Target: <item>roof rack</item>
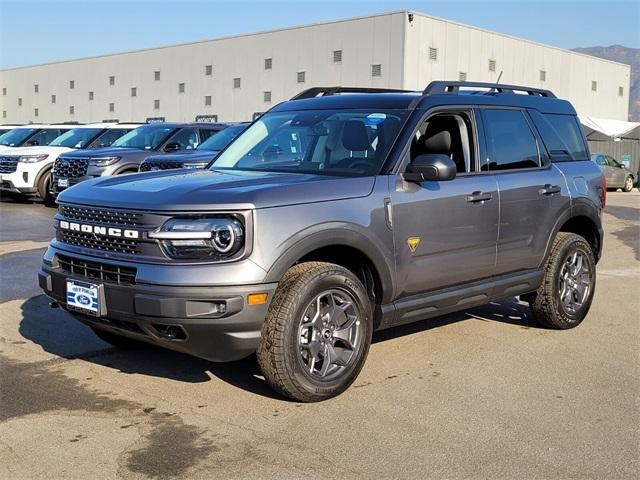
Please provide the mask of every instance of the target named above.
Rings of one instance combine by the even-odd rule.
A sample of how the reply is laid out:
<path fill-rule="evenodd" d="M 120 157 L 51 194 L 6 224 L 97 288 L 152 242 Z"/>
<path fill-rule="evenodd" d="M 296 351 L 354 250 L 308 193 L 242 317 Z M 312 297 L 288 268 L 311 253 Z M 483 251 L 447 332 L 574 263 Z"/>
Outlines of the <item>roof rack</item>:
<path fill-rule="evenodd" d="M 333 87 L 314 87 L 303 91 L 291 98 L 291 100 L 295 100 L 312 98 L 320 96 L 329 96 L 342 93 L 409 93 L 413 92 L 409 90 L 360 87 L 343 87 L 335 86 Z"/>
<path fill-rule="evenodd" d="M 485 94 L 504 93 L 513 94 L 517 92 L 523 92 L 529 95 L 539 96 L 543 97 L 556 98 L 556 96 L 549 90 L 513 85 L 493 83 L 475 82 L 445 81 L 433 81 L 423 90 L 423 95 L 448 94 L 459 95 L 461 87 L 480 88 L 488 88 L 489 92 L 482 92 Z"/>

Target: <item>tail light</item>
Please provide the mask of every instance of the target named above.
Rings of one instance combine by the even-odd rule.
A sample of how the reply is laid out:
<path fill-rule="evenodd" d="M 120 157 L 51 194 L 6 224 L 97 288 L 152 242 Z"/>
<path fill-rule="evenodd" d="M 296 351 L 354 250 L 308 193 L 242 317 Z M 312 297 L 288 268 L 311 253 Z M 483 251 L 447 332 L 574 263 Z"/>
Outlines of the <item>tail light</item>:
<path fill-rule="evenodd" d="M 603 210 L 606 206 L 607 194 L 607 185 L 606 178 L 603 174 L 602 179 L 603 177 L 602 197 L 602 206 Z"/>

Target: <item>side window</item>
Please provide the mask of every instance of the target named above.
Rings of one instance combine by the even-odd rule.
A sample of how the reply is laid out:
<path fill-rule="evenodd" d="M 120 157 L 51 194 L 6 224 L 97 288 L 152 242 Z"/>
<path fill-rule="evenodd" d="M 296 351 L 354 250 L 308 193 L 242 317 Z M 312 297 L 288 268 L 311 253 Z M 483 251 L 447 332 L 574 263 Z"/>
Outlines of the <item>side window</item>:
<path fill-rule="evenodd" d="M 209 138 L 217 133 L 218 133 L 218 131 L 213 129 L 201 129 L 200 132 L 200 143 L 202 143 Z"/>
<path fill-rule="evenodd" d="M 496 109 L 487 109 L 483 113 L 488 153 L 488 163 L 482 165 L 482 171 L 490 171 L 532 168 L 540 166 L 539 154 L 536 140 L 523 113 L 518 110 Z"/>
<path fill-rule="evenodd" d="M 195 149 L 199 144 L 199 134 L 198 129 L 190 128 L 183 128 L 171 138 L 168 143 L 177 143 L 180 145 L 180 149 Z"/>
<path fill-rule="evenodd" d="M 620 167 L 620 165 L 613 157 L 607 156 L 606 157 L 608 165 L 612 166 L 613 167 Z"/>
<path fill-rule="evenodd" d="M 130 130 L 124 129 L 108 129 L 95 140 L 92 143 L 88 148 L 97 148 L 106 147 L 110 146 L 113 142 L 128 132 Z"/>
<path fill-rule="evenodd" d="M 454 161 L 458 173 L 466 173 L 474 171 L 473 132 L 471 119 L 466 112 L 457 112 L 455 113 L 442 113 L 429 117 L 420 127 L 416 133 L 410 149 L 411 161 L 421 154 L 440 154 L 448 156 Z"/>
<path fill-rule="evenodd" d="M 51 142 L 57 137 L 68 130 L 54 129 L 43 129 L 35 135 L 30 139 L 28 141 L 26 145 L 33 146 L 40 146 L 47 145 Z"/>
<path fill-rule="evenodd" d="M 582 131 L 577 119 L 574 115 L 551 114 L 543 114 L 544 118 L 548 121 L 566 147 L 567 152 L 571 155 L 574 160 L 584 160 L 588 159 L 587 151 Z"/>

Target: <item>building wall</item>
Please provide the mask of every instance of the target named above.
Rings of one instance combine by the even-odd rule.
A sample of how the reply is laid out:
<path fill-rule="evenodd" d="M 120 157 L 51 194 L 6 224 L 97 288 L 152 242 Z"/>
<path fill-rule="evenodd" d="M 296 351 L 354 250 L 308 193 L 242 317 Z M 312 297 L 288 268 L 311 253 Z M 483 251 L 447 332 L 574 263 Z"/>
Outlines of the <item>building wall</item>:
<path fill-rule="evenodd" d="M 189 121 L 199 114 L 217 115 L 220 121 L 248 120 L 256 112 L 263 111 L 308 87 L 339 85 L 422 89 L 432 79 L 458 80 L 459 72 L 467 72 L 467 80 L 494 81 L 502 69 L 502 82 L 545 87 L 572 101 L 581 114 L 595 117 L 627 120 L 630 67 L 418 14 L 409 22 L 407 11 L 387 14 L 220 39 L 0 71 L 0 85 L 7 94 L 0 94 L 0 123 L 21 122 L 98 121 L 117 118 L 123 121 L 139 121 L 151 117 L 164 117 L 168 120 Z M 429 60 L 429 46 L 439 49 L 437 61 Z M 333 63 L 333 50 L 342 50 L 342 62 Z M 489 59 L 496 60 L 496 72 L 488 72 Z M 372 76 L 372 65 L 381 65 L 380 76 Z M 547 71 L 547 82 L 538 80 L 541 68 Z M 297 83 L 297 72 L 305 72 L 305 83 Z M 272 58 L 272 70 L 265 70 L 265 58 Z M 591 79 L 598 82 L 597 92 L 591 92 Z M 233 78 L 240 78 L 241 88 L 233 88 Z M 271 92 L 271 102 L 264 102 L 264 91 Z M 205 75 L 206 65 L 212 65 L 212 75 Z M 211 96 L 211 106 L 205 105 L 205 96 Z M 160 71 L 160 80 L 154 80 L 154 71 Z M 618 96 L 618 86 L 623 86 L 623 96 Z M 115 85 L 110 85 L 109 76 L 115 76 Z M 179 92 L 179 83 L 184 83 L 184 93 Z M 160 100 L 159 109 L 154 108 L 154 100 Z M 131 88 L 136 88 L 136 97 L 131 96 Z"/>
<path fill-rule="evenodd" d="M 412 89 L 423 88 L 432 80 L 458 80 L 460 72 L 466 72 L 467 81 L 495 82 L 502 70 L 501 83 L 524 85 L 552 90 L 557 96 L 570 100 L 579 113 L 598 118 L 627 120 L 629 100 L 630 67 L 625 65 L 476 28 L 418 14 L 414 14 L 412 23 L 407 21 L 404 87 Z M 438 60 L 430 60 L 429 47 L 438 49 Z M 489 60 L 495 60 L 495 71 L 489 71 Z M 546 81 L 541 81 L 540 70 L 546 71 Z M 597 91 L 592 91 L 592 81 L 597 81 Z M 622 97 L 618 94 L 622 86 Z"/>
<path fill-rule="evenodd" d="M 8 112 L 0 122 L 57 121 L 75 120 L 85 122 L 116 118 L 123 120 L 143 120 L 149 117 L 164 116 L 167 120 L 192 121 L 197 114 L 217 114 L 220 121 L 248 120 L 255 111 L 263 111 L 307 88 L 320 85 L 347 85 L 389 87 L 401 85 L 404 13 L 397 13 L 201 42 L 8 70 L 1 72 L 0 84 L 7 89 L 7 95 L 0 96 L 0 110 Z M 381 77 L 371 77 L 372 64 L 382 64 Z M 333 63 L 333 50 L 342 50 L 342 63 Z M 263 61 L 272 57 L 272 70 L 265 70 Z M 264 91 L 272 92 L 272 102 L 264 102 Z M 298 83 L 297 72 L 305 72 L 305 83 Z M 241 78 L 241 88 L 233 88 L 233 78 Z M 185 93 L 178 93 L 178 83 L 185 83 Z M 212 76 L 205 75 L 206 65 L 212 65 Z M 210 95 L 212 106 L 205 106 L 205 97 Z M 109 86 L 109 76 L 115 76 L 115 86 Z M 160 71 L 160 81 L 154 80 L 154 71 Z M 160 109 L 154 110 L 154 100 L 160 100 Z M 131 87 L 137 88 L 136 97 L 131 97 Z M 89 91 L 94 91 L 94 101 L 89 101 Z M 51 103 L 51 94 L 56 94 L 56 104 Z M 34 94 L 34 84 L 39 84 L 39 92 Z M 74 106 L 75 114 L 69 114 L 69 106 Z M 68 87 L 71 80 L 75 82 L 73 91 Z M 109 103 L 114 103 L 114 112 L 109 111 Z M 38 117 L 34 117 L 34 108 L 39 108 Z M 18 98 L 22 98 L 22 106 L 17 106 Z"/>

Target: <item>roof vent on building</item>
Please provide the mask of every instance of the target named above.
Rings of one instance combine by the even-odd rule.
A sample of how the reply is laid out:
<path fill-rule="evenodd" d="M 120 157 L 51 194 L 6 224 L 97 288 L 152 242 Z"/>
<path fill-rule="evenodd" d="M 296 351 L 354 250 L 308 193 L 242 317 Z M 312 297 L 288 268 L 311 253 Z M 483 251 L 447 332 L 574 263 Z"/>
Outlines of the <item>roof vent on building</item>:
<path fill-rule="evenodd" d="M 467 73 L 465 72 L 459 72 L 459 81 L 465 82 L 466 80 L 467 82 Z"/>
<path fill-rule="evenodd" d="M 491 72 L 495 72 L 496 70 L 496 61 L 492 59 L 490 59 L 489 62 L 489 71 Z"/>
<path fill-rule="evenodd" d="M 342 61 L 342 50 L 334 50 L 333 53 L 333 62 L 336 63 L 341 63 Z"/>
<path fill-rule="evenodd" d="M 437 61 L 438 55 L 438 49 L 433 47 L 429 47 L 429 60 L 436 61 Z"/>
<path fill-rule="evenodd" d="M 382 75 L 382 68 L 381 64 L 375 64 L 371 65 L 371 76 L 374 77 L 381 77 Z"/>

